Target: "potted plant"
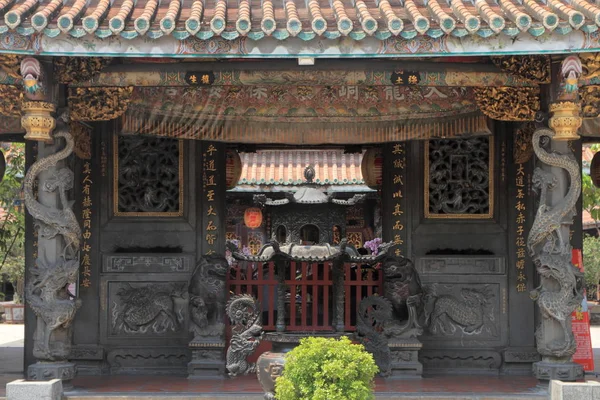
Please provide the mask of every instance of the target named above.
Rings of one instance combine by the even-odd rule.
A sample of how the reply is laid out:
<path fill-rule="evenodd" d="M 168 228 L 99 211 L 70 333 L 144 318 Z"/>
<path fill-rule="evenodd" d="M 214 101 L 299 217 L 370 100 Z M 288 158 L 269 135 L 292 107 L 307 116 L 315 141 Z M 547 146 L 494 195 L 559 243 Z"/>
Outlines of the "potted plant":
<path fill-rule="evenodd" d="M 333 338 L 309 337 L 301 340 L 300 345 L 286 354 L 283 375 L 277 378 L 275 388 L 275 397 L 279 400 L 363 400 L 374 399 L 374 378 L 378 369 L 371 354 L 366 351 L 362 345 L 353 343 L 346 337 L 342 337 L 338 340 Z"/>

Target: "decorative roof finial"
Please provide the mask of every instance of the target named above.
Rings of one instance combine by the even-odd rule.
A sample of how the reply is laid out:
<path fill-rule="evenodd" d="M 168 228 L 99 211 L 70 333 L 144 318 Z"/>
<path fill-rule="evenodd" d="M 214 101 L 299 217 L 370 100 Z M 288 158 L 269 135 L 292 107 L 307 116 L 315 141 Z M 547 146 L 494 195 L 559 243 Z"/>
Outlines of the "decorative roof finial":
<path fill-rule="evenodd" d="M 310 165 L 306 167 L 304 171 L 304 176 L 306 180 L 307 183 L 313 183 L 313 179 L 315 178 L 315 170 L 313 166 L 311 165 Z"/>

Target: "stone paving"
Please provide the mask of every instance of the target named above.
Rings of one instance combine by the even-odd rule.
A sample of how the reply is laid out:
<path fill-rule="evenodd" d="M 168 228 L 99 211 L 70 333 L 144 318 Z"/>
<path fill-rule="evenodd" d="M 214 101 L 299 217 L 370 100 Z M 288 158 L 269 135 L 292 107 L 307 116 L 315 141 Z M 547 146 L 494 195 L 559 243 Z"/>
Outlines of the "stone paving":
<path fill-rule="evenodd" d="M 66 393 L 66 400 L 82 400 L 94 398 L 98 400 L 107 395 L 122 395 L 121 399 L 136 399 L 132 392 L 145 397 L 152 393 L 161 395 L 163 400 L 169 396 L 180 400 L 184 400 L 188 397 L 206 399 L 211 398 L 245 400 L 261 399 L 261 389 L 254 375 L 234 379 L 190 380 L 185 377 L 111 376 L 102 377 L 78 377 L 74 382 L 74 391 Z M 383 400 L 396 398 L 409 399 L 426 399 L 443 398 L 449 395 L 470 400 L 501 398 L 505 400 L 531 398 L 546 398 L 545 391 L 537 386 L 537 381 L 532 377 L 510 376 L 428 376 L 419 380 L 376 380 L 377 399 Z M 0 398 L 4 395 L 6 383 L 22 377 L 23 361 L 23 325 L 12 325 L 0 324 Z M 600 372 L 600 326 L 592 326 L 592 340 L 596 365 L 596 369 Z M 596 380 L 600 381 L 600 377 L 588 376 L 588 380 Z"/>

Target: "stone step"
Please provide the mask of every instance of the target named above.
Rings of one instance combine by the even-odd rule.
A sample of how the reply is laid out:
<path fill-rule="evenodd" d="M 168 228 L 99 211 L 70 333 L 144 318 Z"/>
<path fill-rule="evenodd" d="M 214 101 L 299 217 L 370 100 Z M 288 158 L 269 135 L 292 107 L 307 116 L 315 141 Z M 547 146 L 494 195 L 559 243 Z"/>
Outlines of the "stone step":
<path fill-rule="evenodd" d="M 116 394 L 65 394 L 63 400 L 200 400 L 263 400 L 263 396 L 255 394 L 254 395 L 229 393 L 225 394 L 122 394 L 114 393 Z M 376 395 L 376 400 L 529 400 L 533 399 L 544 400 L 549 399 L 548 393 L 512 394 L 454 394 L 432 393 L 428 394 L 410 393 L 411 394 L 403 393 L 393 394 L 388 393 Z"/>

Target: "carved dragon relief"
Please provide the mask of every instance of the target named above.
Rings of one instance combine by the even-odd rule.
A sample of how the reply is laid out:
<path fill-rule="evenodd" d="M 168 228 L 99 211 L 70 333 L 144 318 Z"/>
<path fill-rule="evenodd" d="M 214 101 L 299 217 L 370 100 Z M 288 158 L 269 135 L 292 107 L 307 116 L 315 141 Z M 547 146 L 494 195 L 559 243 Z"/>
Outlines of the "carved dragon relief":
<path fill-rule="evenodd" d="M 247 362 L 247 358 L 255 351 L 259 344 L 263 334 L 261 320 L 261 310 L 260 305 L 252 296 L 243 294 L 232 297 L 226 305 L 227 313 L 232 325 L 231 331 L 232 335 L 226 357 L 226 366 L 230 376 L 245 375 L 256 372 L 256 364 Z"/>
<path fill-rule="evenodd" d="M 57 171 L 41 185 L 41 189 L 47 192 L 53 192 L 58 189 L 62 210 L 44 205 L 37 200 L 33 190 L 34 182 L 40 173 L 54 167 L 60 161 L 66 158 L 73 152 L 74 142 L 70 133 L 63 129 L 54 134 L 54 138 L 64 138 L 66 142 L 65 148 L 54 154 L 39 160 L 31 166 L 24 180 L 24 197 L 26 207 L 35 220 L 35 224 L 43 238 L 50 239 L 54 238 L 58 235 L 62 235 L 66 243 L 63 255 L 63 259 L 76 259 L 81 238 L 81 228 L 72 209 L 73 202 L 67 199 L 67 191 L 73 188 L 74 174 L 69 168 L 62 168 Z"/>
<path fill-rule="evenodd" d="M 120 302 L 114 301 L 112 311 L 112 334 L 141 334 L 152 333 L 157 335 L 179 331 L 185 319 L 181 305 L 185 296 L 185 284 L 166 285 L 162 284 L 148 284 L 140 286 L 136 286 L 126 283 L 117 292 Z M 179 297 L 182 301 L 176 301 Z"/>
<path fill-rule="evenodd" d="M 425 314 L 429 332 L 433 334 L 452 335 L 458 331 L 468 335 L 479 335 L 483 333 L 485 328 L 491 335 L 495 336 L 497 331 L 494 323 L 495 319 L 491 302 L 494 295 L 488 288 L 479 290 L 464 288 L 460 289 L 460 294 L 461 298 L 451 294 L 438 294 L 438 288 L 436 283 L 427 289 L 426 300 Z"/>
<path fill-rule="evenodd" d="M 66 159 L 72 153 L 74 144 L 72 136 L 66 129 L 63 123 L 53 138 L 65 138 L 66 146 L 56 153 L 40 159 L 30 167 L 24 180 L 24 194 L 25 204 L 32 217 L 41 237 L 49 240 L 62 236 L 65 243 L 61 259 L 49 263 L 42 247 L 35 266 L 30 267 L 30 278 L 26 287 L 27 301 L 34 312 L 44 323 L 42 341 L 36 341 L 34 353 L 37 358 L 48 360 L 63 360 L 68 357 L 71 345 L 70 328 L 76 311 L 82 303 L 78 300 L 73 300 L 73 296 L 67 290 L 68 285 L 77 281 L 79 265 L 78 252 L 81 236 L 81 229 L 72 209 L 72 202 L 67 199 L 67 191 L 73 188 L 73 171 L 65 167 L 53 172 L 51 176 L 41 181 L 39 185 L 40 189 L 47 192 L 58 191 L 61 208 L 44 205 L 37 200 L 34 191 L 34 183 L 41 172 L 51 170 L 62 160 Z M 55 332 L 60 329 L 64 330 L 63 334 L 56 336 Z"/>
<path fill-rule="evenodd" d="M 386 325 L 392 321 L 392 305 L 390 301 L 383 297 L 379 296 L 370 296 L 362 299 L 359 305 L 357 316 L 356 334 L 357 338 L 364 346 L 366 350 L 372 354 L 382 376 L 389 376 L 391 372 L 391 352 L 388 345 L 389 338 L 386 332 Z"/>
<path fill-rule="evenodd" d="M 538 350 L 543 356 L 563 357 L 573 355 L 576 349 L 576 344 L 568 322 L 571 314 L 583 299 L 583 274 L 572 265 L 569 238 L 564 236 L 563 227 L 572 223 L 572 218 L 575 213 L 575 207 L 581 191 L 580 166 L 572 154 L 550 153 L 541 147 L 540 141 L 545 138 L 552 139 L 555 135 L 554 131 L 544 128 L 536 131 L 533 136 L 533 149 L 538 158 L 546 164 L 563 169 L 568 173 L 570 180 L 570 187 L 565 197 L 557 205 L 549 206 L 548 191 L 553 189 L 558 181 L 554 174 L 538 168 L 534 171 L 533 183 L 540 192 L 540 203 L 527 242 L 528 249 L 538 272 L 545 279 L 555 283 L 550 285 L 543 280 L 539 287 L 531 292 L 531 298 L 537 302 L 544 318 L 556 321 L 563 329 L 564 337 L 548 341 L 544 339 L 544 328 L 540 325 L 536 331 Z"/>

